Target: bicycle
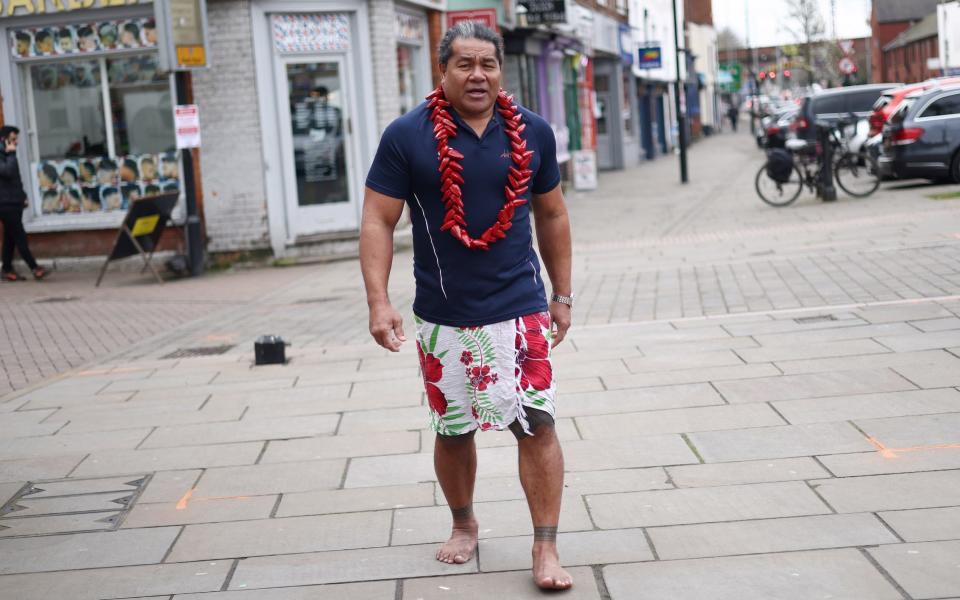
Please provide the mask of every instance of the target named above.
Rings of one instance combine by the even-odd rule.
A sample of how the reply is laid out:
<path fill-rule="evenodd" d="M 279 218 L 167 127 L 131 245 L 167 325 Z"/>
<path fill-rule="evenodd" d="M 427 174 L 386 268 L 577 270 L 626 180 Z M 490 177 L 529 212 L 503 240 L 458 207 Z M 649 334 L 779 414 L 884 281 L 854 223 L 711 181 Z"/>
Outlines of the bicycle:
<path fill-rule="evenodd" d="M 786 148 L 793 155 L 794 165 L 789 177 L 784 181 L 776 181 L 768 174 L 769 158 L 760 169 L 755 178 L 755 189 L 764 202 L 775 207 L 784 207 L 794 202 L 806 186 L 817 197 L 823 196 L 822 186 L 823 153 L 820 143 L 811 143 L 804 140 L 795 139 L 787 141 Z M 840 122 L 830 130 L 830 141 L 833 151 L 833 176 L 840 188 L 848 194 L 855 197 L 867 197 L 879 188 L 880 181 L 875 160 L 863 151 L 854 152 L 850 149 L 849 142 L 842 134 L 845 123 Z"/>

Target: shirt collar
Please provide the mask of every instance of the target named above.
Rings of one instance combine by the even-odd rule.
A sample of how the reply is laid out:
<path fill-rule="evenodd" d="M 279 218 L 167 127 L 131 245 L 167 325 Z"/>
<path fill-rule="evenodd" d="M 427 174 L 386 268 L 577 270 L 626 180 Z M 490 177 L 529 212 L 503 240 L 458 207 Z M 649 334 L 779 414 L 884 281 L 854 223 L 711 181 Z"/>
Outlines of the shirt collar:
<path fill-rule="evenodd" d="M 504 117 L 499 113 L 497 105 L 495 101 L 493 113 L 493 116 L 484 133 L 481 139 L 487 135 L 493 130 L 502 128 L 504 123 Z M 473 130 L 462 118 L 451 104 L 448 110 L 452 117 L 457 124 L 459 128 L 464 130 L 471 134 L 476 134 Z"/>

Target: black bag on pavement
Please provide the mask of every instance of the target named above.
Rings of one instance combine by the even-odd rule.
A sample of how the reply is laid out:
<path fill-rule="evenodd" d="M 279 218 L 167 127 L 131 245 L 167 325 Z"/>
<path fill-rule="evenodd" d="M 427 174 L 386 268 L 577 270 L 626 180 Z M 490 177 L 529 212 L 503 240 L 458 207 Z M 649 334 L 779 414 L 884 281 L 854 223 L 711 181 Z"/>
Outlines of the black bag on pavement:
<path fill-rule="evenodd" d="M 766 170 L 769 177 L 780 184 L 785 183 L 790 180 L 790 176 L 794 169 L 794 161 L 792 153 L 784 149 L 776 148 L 769 151 Z"/>

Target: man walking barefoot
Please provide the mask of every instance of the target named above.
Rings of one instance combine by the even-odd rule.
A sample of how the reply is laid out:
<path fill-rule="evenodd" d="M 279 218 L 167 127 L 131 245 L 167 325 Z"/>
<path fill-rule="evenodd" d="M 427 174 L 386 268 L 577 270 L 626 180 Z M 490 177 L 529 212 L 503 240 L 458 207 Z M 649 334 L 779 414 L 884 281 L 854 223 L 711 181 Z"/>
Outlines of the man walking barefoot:
<path fill-rule="evenodd" d="M 385 131 L 367 179 L 360 242 L 361 262 L 370 313 L 370 333 L 381 346 L 397 352 L 405 338 L 401 316 L 389 301 L 387 287 L 393 256 L 393 233 L 406 201 L 413 220 L 416 342 L 429 405 L 430 425 L 436 433 L 434 460 L 437 477 L 452 513 L 452 535 L 437 553 L 437 559 L 450 564 L 470 561 L 476 549 L 478 528 L 472 507 L 476 468 L 475 430 L 510 429 L 518 439 L 519 473 L 533 522 L 533 576 L 537 585 L 548 590 L 571 588 L 573 579 L 560 565 L 556 544 L 563 480 L 563 456 L 554 428 L 554 379 L 549 350 L 562 341 L 571 322 L 571 245 L 568 216 L 563 202 L 553 131 L 543 119 L 521 107 L 500 89 L 503 39 L 481 23 L 465 22 L 448 29 L 439 46 L 440 86 L 419 106 L 392 123 Z M 531 204 L 540 252 L 554 291 L 549 306 L 532 239 Z"/>

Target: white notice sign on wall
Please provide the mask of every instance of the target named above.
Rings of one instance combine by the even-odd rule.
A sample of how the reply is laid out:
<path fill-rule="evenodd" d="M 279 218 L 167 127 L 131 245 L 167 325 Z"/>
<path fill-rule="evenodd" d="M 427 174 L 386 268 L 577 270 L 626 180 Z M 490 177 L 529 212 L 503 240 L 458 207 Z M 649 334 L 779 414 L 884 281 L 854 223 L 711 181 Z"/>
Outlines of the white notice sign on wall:
<path fill-rule="evenodd" d="M 201 139 L 199 117 L 199 113 L 197 105 L 179 105 L 175 107 L 175 125 L 177 149 L 192 148 L 198 148 L 201 144 Z"/>

